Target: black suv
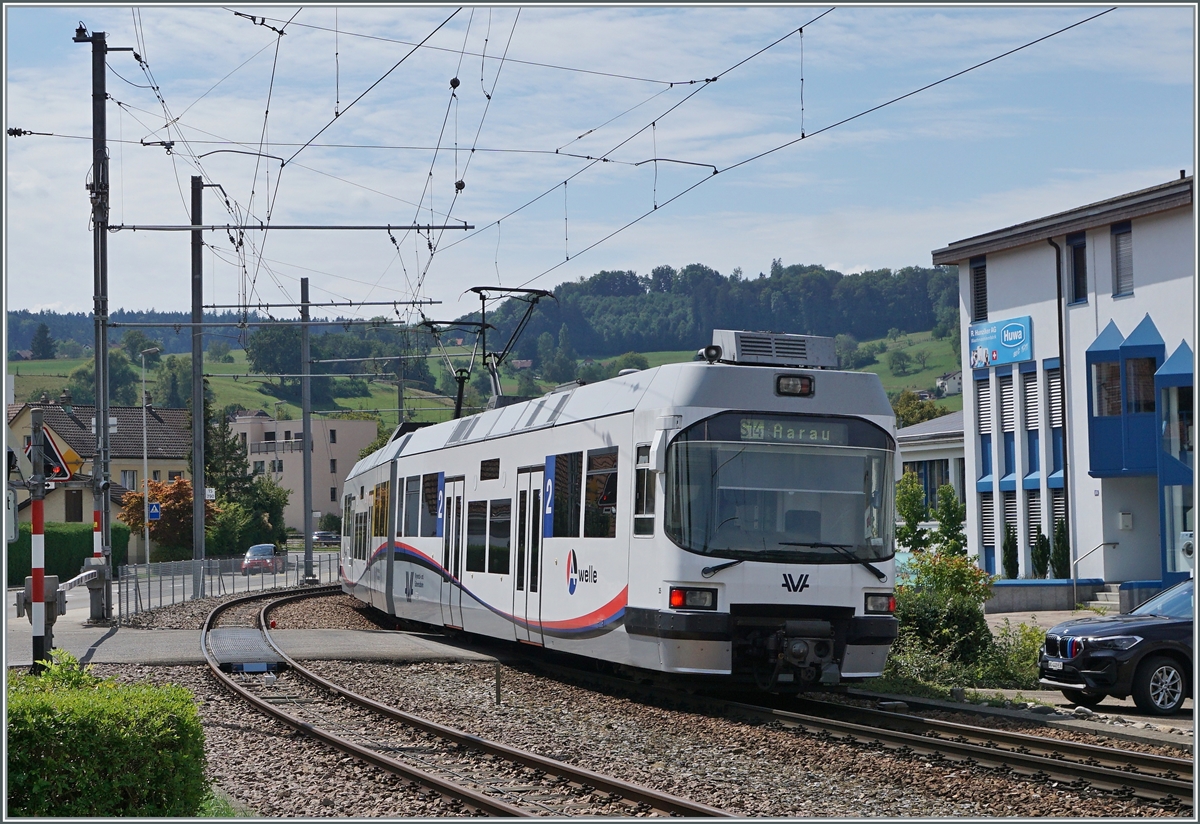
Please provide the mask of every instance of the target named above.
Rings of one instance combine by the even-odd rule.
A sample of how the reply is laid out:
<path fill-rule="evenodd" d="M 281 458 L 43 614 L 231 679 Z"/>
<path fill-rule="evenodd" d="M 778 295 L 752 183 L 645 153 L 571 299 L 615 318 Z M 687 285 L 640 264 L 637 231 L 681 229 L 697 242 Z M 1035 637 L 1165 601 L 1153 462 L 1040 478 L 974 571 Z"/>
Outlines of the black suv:
<path fill-rule="evenodd" d="M 1048 631 L 1039 663 L 1040 684 L 1060 690 L 1070 702 L 1094 707 L 1107 696 L 1125 697 L 1131 694 L 1140 710 L 1151 714 L 1168 715 L 1177 712 L 1192 692 L 1191 674 L 1193 670 L 1193 603 L 1194 581 L 1188 580 L 1155 596 L 1128 614 L 1077 619 L 1059 625 Z"/>

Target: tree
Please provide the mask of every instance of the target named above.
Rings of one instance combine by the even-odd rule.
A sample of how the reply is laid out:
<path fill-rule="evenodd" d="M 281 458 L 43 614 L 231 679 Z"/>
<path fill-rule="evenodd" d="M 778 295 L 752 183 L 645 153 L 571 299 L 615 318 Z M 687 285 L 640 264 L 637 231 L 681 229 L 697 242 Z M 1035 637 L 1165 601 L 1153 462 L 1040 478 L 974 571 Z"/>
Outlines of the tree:
<path fill-rule="evenodd" d="M 245 448 L 231 428 L 228 416 L 222 413 L 216 416 L 216 421 L 210 420 L 205 435 L 205 484 L 217 490 L 218 502 L 244 500 L 252 485 L 252 480 Z"/>
<path fill-rule="evenodd" d="M 147 349 L 158 347 L 161 351 L 146 355 L 145 362 L 148 368 L 157 365 L 161 358 L 162 342 L 150 338 L 139 330 L 133 330 L 126 333 L 121 340 L 121 348 L 129 358 L 131 362 L 140 365 L 141 359 L 140 353 Z"/>
<path fill-rule="evenodd" d="M 1051 570 L 1054 578 L 1065 579 L 1072 577 L 1068 529 L 1065 519 L 1056 519 L 1054 527 L 1053 544 L 1050 559 Z"/>
<path fill-rule="evenodd" d="M 110 405 L 129 406 L 138 406 L 138 401 L 140 375 L 133 368 L 124 352 L 110 349 L 108 367 Z M 90 405 L 95 403 L 95 375 L 94 362 L 88 362 L 73 370 L 69 375 L 67 385 L 76 404 Z"/>
<path fill-rule="evenodd" d="M 532 397 L 542 394 L 541 390 L 529 369 L 523 369 L 518 374 L 516 394 L 520 396 Z"/>
<path fill-rule="evenodd" d="M 933 535 L 931 543 L 940 554 L 949 555 L 965 556 L 967 543 L 964 530 L 965 514 L 965 506 L 951 484 L 944 484 L 938 488 L 936 506 L 932 516 L 938 521 L 938 526 Z"/>
<path fill-rule="evenodd" d="M 913 353 L 913 357 L 917 362 L 923 371 L 926 367 L 930 354 L 926 349 L 919 349 Z"/>
<path fill-rule="evenodd" d="M 901 376 L 907 373 L 911 365 L 911 358 L 908 353 L 902 350 L 893 350 L 888 355 L 888 367 L 892 375 L 897 376 Z"/>
<path fill-rule="evenodd" d="M 211 362 L 220 363 L 234 363 L 230 345 L 225 341 L 217 340 L 209 344 L 205 353 L 205 358 Z"/>
<path fill-rule="evenodd" d="M 241 502 L 251 513 L 251 521 L 243 535 L 243 545 L 247 546 L 257 543 L 273 543 L 280 547 L 287 543 L 287 530 L 284 518 L 284 513 L 290 497 L 291 491 L 283 487 L 269 475 L 260 475 L 255 477 L 248 493 L 248 499 Z"/>
<path fill-rule="evenodd" d="M 1015 527 L 1011 524 L 1006 524 L 1002 547 L 1002 564 L 1004 572 L 1006 578 L 1015 579 L 1019 577 L 1019 566 L 1017 537 Z"/>
<path fill-rule="evenodd" d="M 928 517 L 924 490 L 917 475 L 910 471 L 905 473 L 897 484 L 896 499 L 896 511 L 902 522 L 896 529 L 896 541 L 912 552 L 922 552 L 929 546 L 927 531 L 919 525 Z"/>
<path fill-rule="evenodd" d="M 157 404 L 164 408 L 187 408 L 190 403 L 190 392 L 192 371 L 190 357 L 170 355 L 160 361 L 156 369 L 156 384 L 162 396 Z"/>
<path fill-rule="evenodd" d="M 193 521 L 193 498 L 191 481 L 182 478 L 171 482 L 149 481 L 150 501 L 161 503 L 161 518 L 150 523 L 150 535 L 155 547 L 155 561 L 171 559 L 164 556 L 173 556 L 180 559 L 190 557 L 193 545 L 192 527 Z M 142 532 L 144 528 L 144 494 L 139 490 L 131 490 L 125 494 L 118 518 L 136 532 Z M 212 502 L 205 502 L 205 517 L 206 523 L 216 515 L 218 510 Z"/>
<path fill-rule="evenodd" d="M 903 427 L 929 420 L 948 414 L 949 410 L 930 400 L 921 400 L 915 393 L 908 389 L 904 389 L 892 402 L 893 409 L 897 419 L 897 427 Z"/>
<path fill-rule="evenodd" d="M 1042 579 L 1046 577 L 1049 565 L 1051 550 L 1049 538 L 1042 532 L 1040 523 L 1036 528 L 1036 535 L 1031 552 L 1032 577 L 1036 579 Z"/>
<path fill-rule="evenodd" d="M 49 360 L 54 358 L 57 345 L 56 341 L 51 337 L 49 327 L 44 323 L 40 323 L 36 329 L 31 342 L 31 360 Z"/>
<path fill-rule="evenodd" d="M 76 359 L 84 357 L 85 353 L 84 347 L 77 341 L 70 339 L 66 339 L 58 342 L 57 347 L 57 357 L 67 359 Z"/>

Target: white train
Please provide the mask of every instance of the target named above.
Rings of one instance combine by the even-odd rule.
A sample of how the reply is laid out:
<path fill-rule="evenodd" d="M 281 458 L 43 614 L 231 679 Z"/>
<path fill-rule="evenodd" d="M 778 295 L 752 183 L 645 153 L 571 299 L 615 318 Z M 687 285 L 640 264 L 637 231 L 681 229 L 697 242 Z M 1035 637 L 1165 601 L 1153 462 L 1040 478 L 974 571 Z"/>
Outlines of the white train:
<path fill-rule="evenodd" d="M 415 431 L 397 430 L 389 444 L 356 464 L 345 482 L 341 568 L 343 590 L 394 616 L 533 645 L 643 670 L 752 680 L 765 690 L 786 691 L 879 675 L 894 635 L 894 416 L 877 374 L 837 371 L 832 339 L 717 330 L 703 360 L 636 371 L 590 385 L 569 384 L 545 395 Z"/>

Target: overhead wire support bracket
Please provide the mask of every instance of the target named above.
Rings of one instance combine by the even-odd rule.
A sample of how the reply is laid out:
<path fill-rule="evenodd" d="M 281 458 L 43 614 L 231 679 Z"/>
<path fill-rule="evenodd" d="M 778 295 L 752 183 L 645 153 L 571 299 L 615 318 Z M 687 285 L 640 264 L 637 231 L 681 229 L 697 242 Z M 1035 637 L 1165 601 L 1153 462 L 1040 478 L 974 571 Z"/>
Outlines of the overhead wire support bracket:
<path fill-rule="evenodd" d="M 123 224 L 107 227 L 113 232 L 124 230 L 135 231 L 247 231 L 253 230 L 268 231 L 293 230 L 309 231 L 330 230 L 373 231 L 428 231 L 458 229 L 467 230 L 475 229 L 474 225 L 467 224 L 443 225 L 419 224 L 400 225 L 273 225 L 261 223 L 243 225 L 227 224 L 215 225 L 145 225 Z"/>

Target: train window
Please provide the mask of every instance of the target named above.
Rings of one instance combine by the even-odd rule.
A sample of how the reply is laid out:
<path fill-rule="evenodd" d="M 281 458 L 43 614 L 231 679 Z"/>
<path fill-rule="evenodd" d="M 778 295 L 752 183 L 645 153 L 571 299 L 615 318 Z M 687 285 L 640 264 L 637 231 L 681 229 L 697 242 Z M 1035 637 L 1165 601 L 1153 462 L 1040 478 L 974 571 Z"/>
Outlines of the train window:
<path fill-rule="evenodd" d="M 542 531 L 539 519 L 541 511 L 541 488 L 532 490 L 532 502 L 531 511 L 536 514 L 531 531 L 531 544 L 529 574 L 529 592 L 538 592 L 539 550 L 539 543 Z"/>
<path fill-rule="evenodd" d="M 653 536 L 655 507 L 655 476 L 650 467 L 650 445 L 639 445 L 637 448 L 634 513 L 634 534 L 640 536 Z"/>
<path fill-rule="evenodd" d="M 354 557 L 359 560 L 365 560 L 367 556 L 368 526 L 368 512 L 357 512 L 354 517 Z"/>
<path fill-rule="evenodd" d="M 439 485 L 437 473 L 423 475 L 422 486 L 422 496 L 424 505 L 421 509 L 420 528 L 420 536 L 425 537 L 436 537 L 437 531 L 437 518 Z"/>
<path fill-rule="evenodd" d="M 494 574 L 508 574 L 510 569 L 511 513 L 511 499 L 491 500 L 489 523 L 489 541 L 487 571 Z"/>
<path fill-rule="evenodd" d="M 597 537 L 612 538 L 616 536 L 616 509 L 617 467 L 618 451 L 616 447 L 589 451 L 588 456 L 586 493 L 584 515 L 584 537 Z"/>
<path fill-rule="evenodd" d="M 410 537 L 418 535 L 419 514 L 420 476 L 407 477 L 405 489 L 405 513 L 403 534 Z"/>
<path fill-rule="evenodd" d="M 526 539 L 527 511 L 527 502 L 528 494 L 526 490 L 519 491 L 518 501 L 517 550 L 516 559 L 517 563 L 516 572 L 516 590 L 520 591 L 524 589 L 525 568 L 524 563 L 525 559 Z"/>
<path fill-rule="evenodd" d="M 500 460 L 498 458 L 481 461 L 480 467 L 480 480 L 494 480 L 500 478 Z"/>
<path fill-rule="evenodd" d="M 553 497 L 553 537 L 580 537 L 580 511 L 582 500 L 582 479 L 583 457 L 582 451 L 555 456 L 555 479 Z"/>
<path fill-rule="evenodd" d="M 354 498 L 352 494 L 348 494 L 344 496 L 343 503 L 342 530 L 342 534 L 348 537 L 352 534 L 353 502 Z"/>
<path fill-rule="evenodd" d="M 389 491 L 387 483 L 376 484 L 374 491 L 374 500 L 372 524 L 372 535 L 382 536 L 387 534 L 387 519 L 389 499 Z"/>
<path fill-rule="evenodd" d="M 487 501 L 473 501 L 468 503 L 467 522 L 467 531 L 466 570 L 473 572 L 483 572 L 485 568 L 485 562 L 487 543 Z"/>

